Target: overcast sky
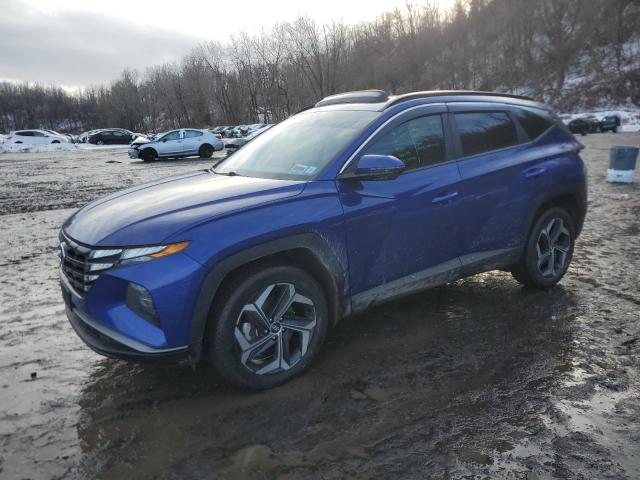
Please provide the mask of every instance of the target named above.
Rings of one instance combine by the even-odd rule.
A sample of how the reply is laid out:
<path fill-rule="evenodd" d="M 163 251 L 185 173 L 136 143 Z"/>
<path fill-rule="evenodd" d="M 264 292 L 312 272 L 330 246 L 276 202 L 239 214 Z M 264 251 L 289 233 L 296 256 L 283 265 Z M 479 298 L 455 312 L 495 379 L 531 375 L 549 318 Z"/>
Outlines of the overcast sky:
<path fill-rule="evenodd" d="M 225 41 L 235 32 L 244 30 L 253 34 L 263 28 L 268 29 L 277 22 L 291 20 L 300 14 L 306 14 L 319 23 L 342 19 L 348 23 L 370 20 L 384 12 L 405 5 L 405 0 L 271 0 L 207 1 L 183 0 L 167 2 L 147 0 L 0 0 L 0 79 L 27 81 L 58 84 L 72 88 L 95 84 L 107 83 L 117 77 L 124 68 L 134 68 L 142 71 L 148 66 L 179 59 L 192 48 L 209 39 Z M 448 6 L 452 0 L 437 0 Z"/>

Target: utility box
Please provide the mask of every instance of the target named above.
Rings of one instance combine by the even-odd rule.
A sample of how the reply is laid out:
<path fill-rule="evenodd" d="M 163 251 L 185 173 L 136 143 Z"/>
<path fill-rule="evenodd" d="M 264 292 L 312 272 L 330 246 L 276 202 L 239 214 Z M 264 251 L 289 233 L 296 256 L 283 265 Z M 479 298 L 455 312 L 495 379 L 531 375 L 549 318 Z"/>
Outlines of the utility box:
<path fill-rule="evenodd" d="M 640 149 L 638 147 L 630 146 L 615 146 L 610 149 L 610 157 L 609 166 L 607 174 L 607 182 L 632 183 L 635 181 L 635 172 L 638 154 Z"/>

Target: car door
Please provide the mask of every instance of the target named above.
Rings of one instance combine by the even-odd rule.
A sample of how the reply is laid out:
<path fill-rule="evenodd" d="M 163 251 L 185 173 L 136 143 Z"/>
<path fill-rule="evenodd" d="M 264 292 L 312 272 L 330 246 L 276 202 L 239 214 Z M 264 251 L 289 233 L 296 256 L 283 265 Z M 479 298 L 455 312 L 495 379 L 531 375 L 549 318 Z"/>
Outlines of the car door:
<path fill-rule="evenodd" d="M 175 130 L 166 134 L 162 137 L 156 142 L 157 147 L 156 149 L 159 156 L 169 156 L 176 153 L 181 147 L 181 130 Z"/>
<path fill-rule="evenodd" d="M 458 163 L 466 196 L 460 201 L 467 218 L 461 234 L 462 246 L 461 260 L 466 274 L 507 266 L 518 257 L 521 245 L 524 223 L 528 221 L 524 213 L 528 211 L 527 207 L 540 189 L 544 189 L 548 179 L 543 168 L 538 165 L 545 153 L 527 146 L 529 138 L 514 117 L 514 109 L 508 106 L 490 105 L 450 104 L 451 122 L 459 155 Z"/>
<path fill-rule="evenodd" d="M 33 134 L 32 143 L 37 144 L 46 144 L 50 143 L 50 139 L 49 138 L 44 132 L 36 130 L 32 131 Z"/>
<path fill-rule="evenodd" d="M 444 105 L 423 107 L 398 116 L 375 135 L 352 160 L 347 170 L 354 167 L 359 157 L 365 154 L 379 154 L 392 155 L 405 162 L 406 170 L 394 180 L 338 180 L 338 189 L 344 210 L 353 308 L 358 310 L 372 303 L 434 283 L 443 283 L 455 278 L 460 272 L 459 249 L 459 226 L 464 220 L 460 206 L 460 174 L 449 148 L 450 140 Z"/>
<path fill-rule="evenodd" d="M 185 153 L 194 154 L 198 152 L 201 145 L 203 141 L 203 132 L 201 131 L 188 129 L 184 131 L 183 148 Z"/>
<path fill-rule="evenodd" d="M 129 135 L 122 131 L 113 131 L 111 137 L 111 143 L 116 144 L 125 144 L 129 143 Z"/>

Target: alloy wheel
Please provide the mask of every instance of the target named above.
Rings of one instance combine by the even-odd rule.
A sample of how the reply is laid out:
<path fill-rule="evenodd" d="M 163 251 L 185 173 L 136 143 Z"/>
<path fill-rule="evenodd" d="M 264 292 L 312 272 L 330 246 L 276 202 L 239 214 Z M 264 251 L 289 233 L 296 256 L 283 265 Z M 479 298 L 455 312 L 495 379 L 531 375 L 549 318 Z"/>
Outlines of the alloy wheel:
<path fill-rule="evenodd" d="M 240 351 L 240 361 L 244 367 L 259 375 L 270 375 L 288 370 L 301 361 L 307 352 L 316 327 L 316 310 L 312 300 L 298 291 L 292 283 L 277 283 L 266 286 L 252 302 L 244 305 L 238 317 L 234 332 L 235 339 Z"/>
<path fill-rule="evenodd" d="M 552 278 L 563 272 L 566 265 L 571 246 L 571 236 L 562 219 L 554 216 L 541 230 L 538 237 L 536 246 L 537 254 L 537 268 L 544 278 Z"/>

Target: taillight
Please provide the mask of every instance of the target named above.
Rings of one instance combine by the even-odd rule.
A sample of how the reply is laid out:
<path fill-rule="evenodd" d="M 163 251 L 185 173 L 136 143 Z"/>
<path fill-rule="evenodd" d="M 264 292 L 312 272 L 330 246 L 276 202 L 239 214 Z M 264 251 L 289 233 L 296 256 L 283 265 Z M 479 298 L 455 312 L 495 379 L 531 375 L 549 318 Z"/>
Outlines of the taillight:
<path fill-rule="evenodd" d="M 12 138 L 11 134 L 10 136 L 9 134 L 6 138 L 7 140 L 11 140 Z"/>

